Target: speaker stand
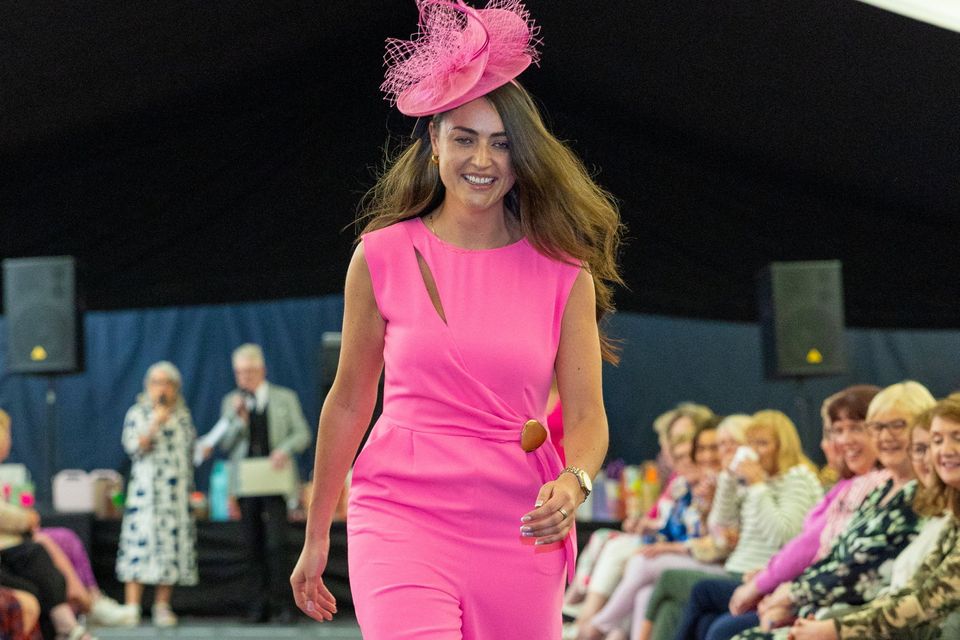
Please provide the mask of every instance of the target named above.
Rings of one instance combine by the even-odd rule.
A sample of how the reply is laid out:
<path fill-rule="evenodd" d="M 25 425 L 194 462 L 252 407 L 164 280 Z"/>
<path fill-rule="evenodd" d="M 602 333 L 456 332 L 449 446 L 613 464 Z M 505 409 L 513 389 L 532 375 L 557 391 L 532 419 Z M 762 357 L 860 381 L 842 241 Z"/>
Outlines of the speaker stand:
<path fill-rule="evenodd" d="M 812 402 L 805 387 L 805 376 L 795 376 L 794 381 L 794 405 L 796 413 L 796 426 L 801 439 L 801 443 L 810 459 L 815 461 L 822 460 L 822 453 L 819 446 L 820 438 L 820 430 L 811 423 L 812 408 Z"/>
<path fill-rule="evenodd" d="M 57 413 L 57 400 L 56 375 L 45 375 L 47 386 L 45 397 L 46 423 L 46 446 L 44 452 L 44 477 L 35 487 L 37 503 L 51 509 L 53 505 L 52 494 L 52 486 L 53 478 L 57 471 L 56 464 L 58 452 Z"/>

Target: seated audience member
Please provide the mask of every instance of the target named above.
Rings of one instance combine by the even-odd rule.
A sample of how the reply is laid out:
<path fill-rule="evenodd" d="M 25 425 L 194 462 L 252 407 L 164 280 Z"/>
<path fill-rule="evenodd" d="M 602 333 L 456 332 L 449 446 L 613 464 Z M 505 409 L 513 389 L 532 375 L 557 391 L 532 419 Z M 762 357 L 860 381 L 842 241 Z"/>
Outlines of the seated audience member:
<path fill-rule="evenodd" d="M 856 610 L 827 620 L 797 619 L 788 635 L 795 640 L 931 640 L 935 639 L 950 640 L 958 637 L 955 629 L 948 630 L 941 627 L 949 616 L 955 616 L 960 608 L 960 493 L 960 394 L 954 394 L 937 403 L 930 414 L 929 449 L 924 454 L 922 438 L 913 440 L 913 460 L 922 459 L 933 466 L 933 497 L 922 508 L 931 508 L 935 511 L 942 506 L 946 507 L 948 515 L 933 546 L 909 580 L 902 584 L 895 565 L 890 590 Z M 918 537 L 918 541 L 927 536 L 931 526 L 929 522 Z M 923 475 L 923 469 L 918 467 L 918 475 Z"/>
<path fill-rule="evenodd" d="M 818 478 L 823 486 L 824 490 L 829 490 L 839 481 L 843 474 L 844 467 L 841 453 L 830 433 L 830 421 L 823 414 L 824 405 L 821 412 L 823 420 L 823 430 L 821 440 L 819 445 L 825 459 L 825 463 L 818 474 Z"/>
<path fill-rule="evenodd" d="M 716 475 L 720 470 L 721 459 L 717 442 L 717 429 L 708 427 L 697 433 L 693 443 L 692 454 L 698 473 L 691 476 L 693 484 L 691 491 L 693 502 L 685 514 L 687 539 L 663 540 L 640 546 L 628 562 L 622 579 L 605 605 L 591 620 L 586 621 L 585 637 L 592 639 L 624 636 L 630 624 L 630 613 L 636 599 L 646 605 L 643 594 L 652 591 L 652 584 L 665 568 L 710 568 L 695 559 L 694 542 L 708 536 L 706 524 L 716 488 Z"/>
<path fill-rule="evenodd" d="M 88 640 L 92 638 L 78 621 L 66 598 L 65 578 L 54 565 L 49 555 L 42 545 L 30 538 L 39 527 L 40 519 L 37 511 L 0 501 L 0 586 L 27 591 L 39 601 L 42 618 L 40 622 L 45 637 L 67 638 L 71 640 Z M 6 459 L 10 453 L 11 443 L 10 418 L 6 412 L 0 411 L 0 460 Z"/>
<path fill-rule="evenodd" d="M 40 605 L 36 598 L 25 591 L 0 587 L 0 637 L 4 640 L 40 640 L 38 624 L 40 610 Z"/>
<path fill-rule="evenodd" d="M 742 508 L 739 540 L 724 565 L 725 572 L 736 578 L 765 565 L 772 555 L 797 534 L 809 509 L 822 498 L 822 490 L 816 475 L 816 468 L 803 453 L 799 436 L 794 425 L 784 413 L 773 410 L 765 410 L 754 414 L 746 430 L 747 443 L 756 454 L 757 460 L 744 459 L 736 467 L 733 472 L 746 487 Z M 713 576 L 710 572 L 691 570 L 667 570 L 662 575 L 650 599 L 645 616 L 638 630 L 640 638 L 671 639 L 676 630 L 679 611 L 696 581 Z"/>
<path fill-rule="evenodd" d="M 672 439 L 685 433 L 692 438 L 697 425 L 702 425 L 714 417 L 713 412 L 706 406 L 688 402 L 684 402 L 658 416 L 653 423 L 653 428 L 657 436 L 659 449 L 656 459 L 658 478 L 667 479 L 673 477 L 674 467 L 670 454 Z M 655 505 L 648 515 L 655 514 Z M 688 419 L 678 419 L 685 415 Z"/>
<path fill-rule="evenodd" d="M 763 596 L 771 592 L 780 584 L 796 578 L 807 566 L 825 556 L 832 547 L 838 532 L 844 529 L 866 496 L 889 477 L 888 473 L 877 470 L 877 454 L 873 439 L 864 426 L 869 405 L 880 389 L 874 386 L 858 385 L 843 390 L 827 398 L 820 409 L 825 431 L 841 453 L 841 478 L 805 519 L 802 531 L 779 551 L 764 568 L 742 582 L 728 578 L 709 579 L 698 582 L 691 592 L 688 604 L 690 615 L 698 620 L 699 635 L 713 638 L 728 637 L 759 624 L 759 618 L 753 609 Z"/>
<path fill-rule="evenodd" d="M 722 563 L 736 545 L 739 534 L 740 512 L 745 490 L 730 469 L 737 449 L 746 443 L 745 431 L 752 418 L 744 414 L 733 414 L 724 418 L 717 427 L 717 441 L 720 469 L 716 477 L 716 489 L 707 521 L 706 535 L 693 542 L 694 557 L 702 561 L 712 563 Z"/>
<path fill-rule="evenodd" d="M 590 630 L 590 621 L 595 611 L 602 607 L 619 582 L 625 565 L 639 545 L 658 541 L 671 542 L 686 540 L 688 536 L 688 525 L 699 528 L 699 514 L 691 518 L 693 498 L 692 487 L 699 479 L 700 473 L 692 458 L 693 443 L 685 434 L 672 446 L 671 457 L 675 467 L 676 477 L 672 483 L 675 493 L 672 497 L 672 503 L 660 529 L 653 534 L 624 534 L 604 547 L 592 574 L 585 604 L 573 625 L 578 629 L 577 636 L 581 638 L 598 637 L 595 632 Z"/>
<path fill-rule="evenodd" d="M 601 529 L 594 532 L 579 558 L 574 582 L 567 589 L 565 600 L 568 606 L 583 603 L 577 609 L 577 621 L 589 618 L 602 606 L 619 580 L 624 566 L 643 534 L 655 534 L 664 524 L 677 496 L 683 494 L 687 488 L 685 482 L 673 471 L 655 504 L 645 516 L 625 519 L 621 530 Z M 707 407 L 690 403 L 683 403 L 658 417 L 654 424 L 663 424 L 668 444 L 664 456 L 675 467 L 675 462 L 671 457 L 671 445 L 683 440 L 690 441 L 698 430 L 715 420 L 715 416 Z"/>
<path fill-rule="evenodd" d="M 40 528 L 32 532 L 32 539 L 44 547 L 56 567 L 63 575 L 66 581 L 67 599 L 77 612 L 87 614 L 87 624 L 103 626 L 123 625 L 125 621 L 122 609 L 117 602 L 101 593 L 91 568 L 90 561 L 82 542 L 71 529 L 55 527 L 56 528 Z M 9 454 L 12 440 L 12 421 L 6 412 L 0 409 L 0 464 L 4 461 Z"/>
<path fill-rule="evenodd" d="M 908 428 L 921 414 L 936 403 L 928 390 L 917 382 L 908 381 L 885 388 L 872 400 L 868 412 L 867 425 L 873 435 L 880 461 L 891 477 L 867 497 L 827 555 L 807 568 L 793 581 L 782 584 L 758 606 L 760 625 L 734 636 L 743 639 L 770 638 L 772 628 L 790 624 L 796 618 L 815 614 L 819 608 L 840 604 L 860 605 L 874 598 L 888 579 L 882 568 L 899 554 L 917 534 L 920 524 L 912 505 L 917 487 L 910 455 L 910 440 Z"/>
<path fill-rule="evenodd" d="M 8 511 L 9 505 L 0 502 L 0 586 L 28 592 L 38 600 L 40 607 L 40 627 L 44 638 L 60 640 L 95 640 L 78 621 L 66 598 L 65 580 L 53 564 L 45 549 L 39 543 L 23 539 L 19 531 L 28 530 L 34 524 L 30 520 Z"/>

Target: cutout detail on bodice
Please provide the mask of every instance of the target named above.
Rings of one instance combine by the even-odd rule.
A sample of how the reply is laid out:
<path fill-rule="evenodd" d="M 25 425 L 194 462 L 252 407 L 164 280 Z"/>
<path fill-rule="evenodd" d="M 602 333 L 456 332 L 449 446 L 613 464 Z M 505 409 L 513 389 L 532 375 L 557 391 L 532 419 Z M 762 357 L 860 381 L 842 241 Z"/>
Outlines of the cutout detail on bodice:
<path fill-rule="evenodd" d="M 419 250 L 414 249 L 422 278 L 428 294 L 432 303 L 442 322 L 446 325 L 447 321 L 434 277 L 428 265 Z"/>

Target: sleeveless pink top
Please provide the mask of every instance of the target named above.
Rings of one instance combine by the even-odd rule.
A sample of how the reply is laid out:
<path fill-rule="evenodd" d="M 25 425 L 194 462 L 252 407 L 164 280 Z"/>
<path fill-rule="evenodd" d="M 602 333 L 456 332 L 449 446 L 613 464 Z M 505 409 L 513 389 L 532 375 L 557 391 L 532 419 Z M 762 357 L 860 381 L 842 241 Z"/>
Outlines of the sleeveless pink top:
<path fill-rule="evenodd" d="M 363 235 L 364 250 L 379 311 L 386 323 L 384 351 L 385 379 L 382 417 L 375 430 L 385 421 L 413 431 L 451 435 L 461 435 L 519 447 L 521 430 L 526 420 L 537 419 L 546 424 L 545 408 L 552 380 L 564 308 L 580 267 L 551 259 L 538 252 L 524 239 L 498 249 L 468 250 L 441 241 L 417 217 Z M 535 456 L 542 483 L 556 478 L 563 467 L 553 443 L 549 440 L 527 456 Z M 429 297 L 415 254 L 420 253 L 433 276 L 446 319 L 445 323 Z M 568 571 L 574 570 L 573 534 L 566 540 Z"/>

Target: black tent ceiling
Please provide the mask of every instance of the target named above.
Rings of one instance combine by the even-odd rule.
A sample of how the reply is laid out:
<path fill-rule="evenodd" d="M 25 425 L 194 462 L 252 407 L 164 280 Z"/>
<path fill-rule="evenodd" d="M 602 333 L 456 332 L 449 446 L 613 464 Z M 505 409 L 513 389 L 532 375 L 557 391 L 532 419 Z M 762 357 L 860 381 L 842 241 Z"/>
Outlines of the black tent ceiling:
<path fill-rule="evenodd" d="M 953 275 L 960 188 L 960 35 L 851 0 L 595 3 L 528 0 L 545 40 L 542 65 L 521 78 L 543 103 L 555 130 L 598 170 L 598 180 L 619 197 L 630 234 L 621 259 L 629 287 L 617 295 L 620 309 L 736 320 L 755 319 L 754 274 L 769 261 L 836 258 L 844 262 L 848 323 L 863 326 L 957 327 L 960 307 Z M 384 37 L 407 37 L 417 23 L 413 0 L 153 2 L 128 3 L 34 1 L 0 6 L 0 257 L 71 254 L 79 259 L 87 309 L 103 309 L 317 295 L 340 291 L 353 236 L 353 210 L 381 157 L 387 132 L 407 133 L 412 124 L 390 110 L 378 93 Z"/>

